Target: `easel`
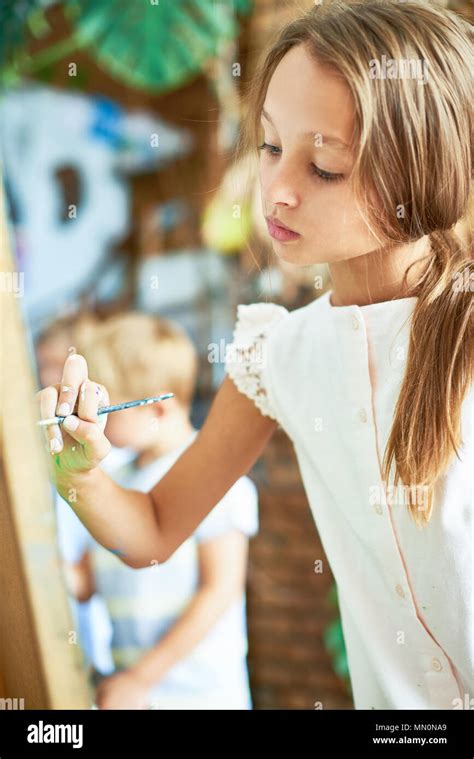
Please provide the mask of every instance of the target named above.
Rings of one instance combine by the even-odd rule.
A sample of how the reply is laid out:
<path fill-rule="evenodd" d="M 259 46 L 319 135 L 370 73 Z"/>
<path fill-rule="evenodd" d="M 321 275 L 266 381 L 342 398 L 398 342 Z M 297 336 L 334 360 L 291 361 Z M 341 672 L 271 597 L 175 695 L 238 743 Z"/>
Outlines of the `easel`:
<path fill-rule="evenodd" d="M 37 414 L 34 383 L 22 319 L 19 298 L 4 285 L 15 269 L 8 236 L 2 181 L 0 176 L 0 273 L 2 280 L 0 291 L 0 708 L 51 709 L 89 709 L 92 703 L 82 663 L 82 653 L 76 641 L 57 550 L 52 492 L 48 476 L 47 454 L 39 430 L 35 425 Z"/>

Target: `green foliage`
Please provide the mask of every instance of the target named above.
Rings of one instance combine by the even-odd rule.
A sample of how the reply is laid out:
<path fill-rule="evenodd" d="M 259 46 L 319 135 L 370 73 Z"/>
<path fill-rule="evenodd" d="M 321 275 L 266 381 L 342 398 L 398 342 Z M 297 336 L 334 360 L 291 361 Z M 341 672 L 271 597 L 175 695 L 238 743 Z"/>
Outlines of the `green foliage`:
<path fill-rule="evenodd" d="M 339 616 L 331 622 L 326 629 L 323 636 L 324 645 L 331 655 L 334 670 L 338 676 L 342 678 L 345 682 L 349 693 L 351 689 L 350 676 L 345 645 L 341 619 Z M 334 582 L 331 587 L 328 596 L 330 604 L 339 612 L 339 608 L 336 583 Z"/>
<path fill-rule="evenodd" d="M 142 0 L 135 2 L 128 0 L 64 0 L 60 4 L 72 28 L 71 36 L 56 43 L 30 58 L 25 51 L 27 31 L 42 37 L 48 26 L 42 10 L 54 0 L 0 0 L 0 69 L 4 83 L 12 83 L 22 75 L 34 74 L 46 80 L 49 66 L 79 48 L 85 48 L 110 75 L 130 86 L 161 93 L 178 88 L 202 73 L 208 61 L 217 55 L 222 44 L 235 38 L 239 32 L 238 15 L 251 13 L 255 0 Z"/>
<path fill-rule="evenodd" d="M 236 13 L 248 13 L 253 5 L 253 0 L 159 0 L 137 3 L 124 0 L 78 0 L 72 3 L 75 14 L 75 35 L 81 46 L 86 46 L 102 66 L 113 76 L 131 86 L 162 92 L 174 89 L 191 80 L 200 73 L 208 60 L 217 55 L 219 47 L 223 41 L 235 38 L 239 30 Z"/>
<path fill-rule="evenodd" d="M 43 4 L 38 0 L 3 0 L 0 4 L 0 67 L 2 67 L 11 61 L 15 51 L 23 45 L 28 30 L 27 21 L 32 12 L 38 9 Z"/>

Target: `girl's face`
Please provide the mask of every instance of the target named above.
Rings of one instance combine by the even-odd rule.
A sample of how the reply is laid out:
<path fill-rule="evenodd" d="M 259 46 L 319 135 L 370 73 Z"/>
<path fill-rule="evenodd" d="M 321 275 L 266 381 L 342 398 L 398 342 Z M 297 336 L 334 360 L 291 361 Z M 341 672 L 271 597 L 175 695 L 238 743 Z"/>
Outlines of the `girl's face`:
<path fill-rule="evenodd" d="M 344 80 L 321 66 L 310 56 L 304 45 L 300 44 L 290 49 L 276 67 L 267 90 L 262 117 L 263 139 L 266 145 L 261 151 L 259 165 L 263 210 L 266 218 L 272 216 L 299 235 L 290 239 L 283 239 L 282 234 L 269 224 L 269 232 L 276 255 L 287 262 L 299 265 L 336 262 L 363 255 L 381 246 L 368 230 L 357 208 L 350 180 L 353 157 L 349 148 L 353 128 L 354 110 L 352 95 Z"/>

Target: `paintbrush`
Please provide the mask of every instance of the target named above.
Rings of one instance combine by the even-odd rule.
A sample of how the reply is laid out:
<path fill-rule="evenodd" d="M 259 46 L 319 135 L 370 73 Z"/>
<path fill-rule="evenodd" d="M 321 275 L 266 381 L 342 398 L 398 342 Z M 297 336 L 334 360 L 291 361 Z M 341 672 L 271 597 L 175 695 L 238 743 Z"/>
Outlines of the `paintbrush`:
<path fill-rule="evenodd" d="M 167 393 L 159 396 L 155 396 L 143 399 L 135 400 L 130 401 L 110 406 L 100 407 L 97 412 L 97 416 L 129 408 L 146 405 L 164 400 L 173 397 L 175 393 Z M 66 417 L 64 416 L 55 416 L 50 418 L 44 419 L 37 421 L 37 426 L 46 426 L 56 424 L 60 425 Z"/>

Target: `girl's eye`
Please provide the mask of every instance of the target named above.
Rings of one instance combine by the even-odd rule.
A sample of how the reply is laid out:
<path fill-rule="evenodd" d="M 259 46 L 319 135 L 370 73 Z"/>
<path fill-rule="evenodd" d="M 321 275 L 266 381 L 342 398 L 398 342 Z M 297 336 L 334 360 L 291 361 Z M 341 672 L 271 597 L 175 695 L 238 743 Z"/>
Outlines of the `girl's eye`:
<path fill-rule="evenodd" d="M 343 178 L 343 174 L 337 174 L 324 171 L 314 164 L 311 164 L 313 173 L 321 179 L 325 181 L 335 181 L 339 180 Z M 274 156 L 278 153 L 273 151 L 279 151 L 279 148 L 263 141 L 262 145 L 257 146 L 259 150 L 266 150 L 269 154 Z"/>
<path fill-rule="evenodd" d="M 326 181 L 337 181 L 343 178 L 343 174 L 337 174 L 324 171 L 314 164 L 312 164 L 314 174 L 315 174 L 322 179 Z"/>
<path fill-rule="evenodd" d="M 277 154 L 272 151 L 277 151 L 280 149 L 275 146 L 269 144 L 265 142 L 263 142 L 262 145 L 257 146 L 259 150 L 265 150 L 271 154 L 272 155 L 274 155 Z"/>

